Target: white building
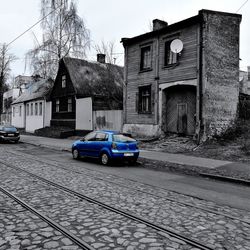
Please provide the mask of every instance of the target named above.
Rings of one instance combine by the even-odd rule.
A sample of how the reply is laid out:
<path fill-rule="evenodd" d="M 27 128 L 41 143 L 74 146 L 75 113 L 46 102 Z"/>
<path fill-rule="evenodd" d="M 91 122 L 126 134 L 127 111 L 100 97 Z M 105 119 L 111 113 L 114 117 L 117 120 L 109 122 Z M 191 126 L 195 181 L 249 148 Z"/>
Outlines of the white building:
<path fill-rule="evenodd" d="M 50 125 L 51 115 L 51 103 L 48 99 L 51 89 L 53 86 L 53 81 L 46 79 L 47 80 L 42 80 L 35 82 L 28 88 L 26 92 L 16 99 L 12 104 L 12 125 L 18 128 L 23 128 L 27 132 L 33 133 L 36 129 L 42 128 Z"/>

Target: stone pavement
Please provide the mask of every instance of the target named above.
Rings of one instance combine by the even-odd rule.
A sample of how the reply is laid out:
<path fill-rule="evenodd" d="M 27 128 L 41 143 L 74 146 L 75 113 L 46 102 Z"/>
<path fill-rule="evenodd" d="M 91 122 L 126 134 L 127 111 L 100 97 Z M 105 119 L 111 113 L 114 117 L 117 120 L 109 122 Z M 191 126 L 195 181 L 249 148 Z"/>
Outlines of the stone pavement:
<path fill-rule="evenodd" d="M 226 178 L 227 180 L 231 180 L 235 182 L 246 183 L 250 180 L 250 165 L 242 163 L 218 160 L 200 157 L 189 156 L 182 154 L 177 154 L 154 151 L 145 150 L 141 149 L 140 157 L 145 159 L 164 162 L 182 165 L 184 165 L 193 169 L 197 166 L 198 172 L 203 172 L 202 170 L 204 169 L 204 173 L 208 174 L 207 176 L 219 178 Z M 30 135 L 21 135 L 21 142 L 22 142 L 39 146 L 51 148 L 64 151 L 71 151 L 71 145 L 76 140 L 70 139 L 59 139 L 43 137 L 36 136 Z"/>

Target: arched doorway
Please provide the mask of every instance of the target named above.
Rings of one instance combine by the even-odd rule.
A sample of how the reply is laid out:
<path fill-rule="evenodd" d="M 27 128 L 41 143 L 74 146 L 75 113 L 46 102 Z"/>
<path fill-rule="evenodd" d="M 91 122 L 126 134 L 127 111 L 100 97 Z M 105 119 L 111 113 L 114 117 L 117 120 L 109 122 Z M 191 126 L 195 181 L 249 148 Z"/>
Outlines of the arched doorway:
<path fill-rule="evenodd" d="M 174 86 L 165 89 L 165 100 L 163 103 L 163 125 L 165 132 L 170 132 L 188 135 L 193 135 L 195 132 L 195 125 L 196 119 L 195 121 L 196 107 L 196 86 L 178 85 Z"/>

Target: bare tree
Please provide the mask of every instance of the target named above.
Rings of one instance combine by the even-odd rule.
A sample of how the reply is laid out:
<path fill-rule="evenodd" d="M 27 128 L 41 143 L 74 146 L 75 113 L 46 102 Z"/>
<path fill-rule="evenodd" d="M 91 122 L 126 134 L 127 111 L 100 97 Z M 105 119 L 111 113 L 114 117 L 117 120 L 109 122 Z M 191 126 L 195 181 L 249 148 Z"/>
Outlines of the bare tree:
<path fill-rule="evenodd" d="M 111 64 L 115 64 L 115 55 L 114 51 L 115 47 L 115 42 L 113 41 L 107 42 L 106 43 L 103 39 L 100 44 L 96 44 L 94 47 L 95 51 L 98 53 L 105 54 L 106 56 L 106 62 Z"/>
<path fill-rule="evenodd" d="M 43 31 L 42 41 L 40 43 L 36 37 L 35 47 L 26 54 L 27 61 L 33 70 L 33 74 L 39 74 L 44 77 L 50 77 L 54 78 L 58 68 L 58 61 L 65 56 L 70 56 L 78 58 L 86 58 L 86 52 L 89 48 L 90 42 L 90 33 L 84 23 L 82 18 L 77 15 L 77 6 L 73 0 L 41 0 L 41 16 L 44 18 L 41 24 Z"/>
<path fill-rule="evenodd" d="M 7 82 L 10 71 L 10 63 L 17 59 L 16 58 L 13 54 L 9 53 L 9 49 L 7 45 L 5 44 L 0 44 L 0 114 L 2 113 L 3 99 L 3 93 L 8 90 L 8 87 Z"/>

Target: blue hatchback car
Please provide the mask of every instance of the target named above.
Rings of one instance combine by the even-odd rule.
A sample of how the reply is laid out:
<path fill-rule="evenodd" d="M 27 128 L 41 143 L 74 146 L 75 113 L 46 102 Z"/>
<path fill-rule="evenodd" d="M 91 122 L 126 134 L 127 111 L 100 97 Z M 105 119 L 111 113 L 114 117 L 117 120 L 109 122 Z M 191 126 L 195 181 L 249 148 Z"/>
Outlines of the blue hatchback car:
<path fill-rule="evenodd" d="M 136 162 L 139 155 L 138 143 L 136 140 L 125 134 L 115 131 L 99 130 L 101 131 L 95 131 L 91 132 L 84 137 L 80 140 L 74 142 L 72 146 L 72 154 L 74 159 L 78 159 L 81 157 L 90 157 L 99 158 L 101 163 L 105 165 L 109 164 L 111 160 L 126 160 L 132 163 Z"/>

